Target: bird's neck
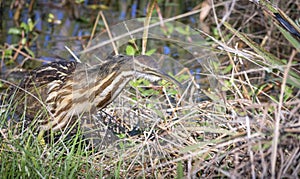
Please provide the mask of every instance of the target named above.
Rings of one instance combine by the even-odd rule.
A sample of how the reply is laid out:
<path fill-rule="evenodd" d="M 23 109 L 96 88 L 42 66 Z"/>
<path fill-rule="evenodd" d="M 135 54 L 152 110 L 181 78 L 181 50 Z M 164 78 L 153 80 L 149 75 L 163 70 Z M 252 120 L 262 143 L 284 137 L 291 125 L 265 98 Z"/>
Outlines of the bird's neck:
<path fill-rule="evenodd" d="M 80 65 L 75 71 L 73 80 L 75 81 L 73 88 L 74 97 L 77 101 L 77 97 L 80 101 L 85 100 L 89 101 L 91 104 L 95 105 L 99 108 L 103 108 L 113 101 L 124 88 L 129 81 L 135 76 L 136 72 L 130 69 L 126 70 L 121 70 L 115 66 L 100 65 L 98 66 L 88 67 L 84 65 Z"/>

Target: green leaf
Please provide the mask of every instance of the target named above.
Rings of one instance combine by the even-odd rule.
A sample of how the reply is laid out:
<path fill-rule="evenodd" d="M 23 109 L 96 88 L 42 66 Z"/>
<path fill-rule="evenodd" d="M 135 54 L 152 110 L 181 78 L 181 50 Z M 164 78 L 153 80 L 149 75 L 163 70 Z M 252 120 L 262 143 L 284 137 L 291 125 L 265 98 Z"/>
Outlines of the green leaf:
<path fill-rule="evenodd" d="M 152 49 L 148 51 L 147 51 L 145 55 L 151 56 L 152 54 L 156 52 L 156 49 Z"/>
<path fill-rule="evenodd" d="M 179 81 L 180 82 L 190 79 L 189 78 L 191 77 L 187 74 L 183 74 L 175 78 Z M 169 73 L 168 73 L 170 76 L 174 77 L 174 75 L 173 75 Z"/>
<path fill-rule="evenodd" d="M 136 81 L 138 80 L 133 80 L 128 83 L 133 87 L 135 88 L 140 84 Z"/>
<path fill-rule="evenodd" d="M 85 0 L 75 0 L 76 5 L 77 4 L 81 4 L 85 2 Z"/>
<path fill-rule="evenodd" d="M 168 94 L 173 95 L 179 94 L 178 93 L 178 91 L 176 89 L 172 88 L 171 87 L 168 91 Z"/>
<path fill-rule="evenodd" d="M 121 134 L 117 134 L 117 135 L 120 139 L 124 139 L 126 136 L 126 134 L 120 133 Z"/>
<path fill-rule="evenodd" d="M 53 19 L 56 17 L 51 13 L 49 13 L 48 16 L 48 18 Z"/>
<path fill-rule="evenodd" d="M 12 56 L 12 49 L 5 49 L 4 54 L 5 57 L 9 57 Z"/>
<path fill-rule="evenodd" d="M 47 21 L 48 23 L 52 23 L 54 21 L 55 17 L 52 13 L 49 13 L 48 16 Z"/>
<path fill-rule="evenodd" d="M 14 27 L 10 28 L 9 27 L 8 34 L 18 35 L 21 35 L 22 34 L 22 30 L 18 28 Z"/>
<path fill-rule="evenodd" d="M 27 38 L 22 38 L 21 40 L 21 44 L 24 45 L 25 45 L 27 40 L 25 39 Z"/>
<path fill-rule="evenodd" d="M 25 30 L 26 33 L 30 32 L 29 31 L 29 27 L 26 23 L 22 22 L 20 26 L 21 28 Z"/>
<path fill-rule="evenodd" d="M 28 26 L 29 32 L 32 32 L 34 28 L 35 24 L 33 22 L 31 18 L 29 18 L 27 22 Z"/>
<path fill-rule="evenodd" d="M 232 65 L 228 65 L 225 69 L 222 70 L 222 74 L 226 74 L 232 70 Z"/>
<path fill-rule="evenodd" d="M 126 54 L 131 56 L 135 55 L 135 49 L 130 45 L 129 44 L 126 48 Z"/>

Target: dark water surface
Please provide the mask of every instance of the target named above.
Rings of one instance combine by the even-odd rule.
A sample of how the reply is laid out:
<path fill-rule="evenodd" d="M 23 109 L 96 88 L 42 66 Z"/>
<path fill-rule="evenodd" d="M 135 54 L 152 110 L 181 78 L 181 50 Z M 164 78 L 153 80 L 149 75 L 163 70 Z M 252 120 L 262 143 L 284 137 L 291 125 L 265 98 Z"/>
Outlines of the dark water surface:
<path fill-rule="evenodd" d="M 75 50 L 82 48 L 83 41 L 89 37 L 92 28 L 94 24 L 93 23 L 97 16 L 97 11 L 89 9 L 87 0 L 84 4 L 68 3 L 64 3 L 61 1 L 55 1 L 37 0 L 34 7 L 31 11 L 26 7 L 31 3 L 27 0 L 21 9 L 19 19 L 14 20 L 14 16 L 19 12 L 17 5 L 12 8 L 12 3 L 8 1 L 3 2 L 3 12 L 1 33 L 0 40 L 1 44 L 7 43 L 8 44 L 19 44 L 23 36 L 9 33 L 11 29 L 22 29 L 22 23 L 29 24 L 30 20 L 34 25 L 34 29 L 31 31 L 23 35 L 29 44 L 27 44 L 37 57 L 47 60 L 51 60 L 58 57 L 65 58 L 69 56 L 68 52 L 66 51 L 65 46 L 68 46 L 70 49 Z"/>

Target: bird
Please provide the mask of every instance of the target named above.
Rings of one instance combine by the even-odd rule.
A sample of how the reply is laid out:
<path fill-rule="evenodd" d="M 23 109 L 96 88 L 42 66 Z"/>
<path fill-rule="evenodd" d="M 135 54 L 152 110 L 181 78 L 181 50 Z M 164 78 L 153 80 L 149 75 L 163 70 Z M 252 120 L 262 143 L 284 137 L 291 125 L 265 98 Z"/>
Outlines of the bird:
<path fill-rule="evenodd" d="M 68 126 L 72 126 L 73 123 L 84 114 L 92 114 L 104 108 L 112 102 L 121 92 L 125 87 L 128 82 L 134 78 L 138 79 L 143 78 L 152 81 L 163 79 L 173 83 L 180 88 L 180 83 L 172 77 L 162 71 L 155 59 L 150 56 L 142 55 L 138 56 L 117 55 L 110 56 L 102 63 L 90 66 L 86 64 L 73 61 L 67 61 L 53 62 L 42 66 L 28 73 L 21 82 L 19 86 L 11 91 L 12 100 L 16 110 L 16 114 L 26 116 L 27 123 L 32 125 L 32 121 L 36 121 L 33 125 L 39 133 L 37 138 L 42 141 L 45 131 L 52 132 L 62 131 Z"/>

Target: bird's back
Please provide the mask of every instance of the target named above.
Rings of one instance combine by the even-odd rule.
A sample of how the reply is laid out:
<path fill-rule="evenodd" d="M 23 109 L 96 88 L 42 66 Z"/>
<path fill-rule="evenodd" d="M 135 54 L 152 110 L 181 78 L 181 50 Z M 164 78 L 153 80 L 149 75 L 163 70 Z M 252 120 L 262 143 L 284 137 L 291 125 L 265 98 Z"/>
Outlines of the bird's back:
<path fill-rule="evenodd" d="M 24 113 L 27 118 L 33 119 L 38 114 L 40 110 L 50 105 L 50 103 L 46 104 L 46 100 L 51 92 L 57 90 L 62 87 L 67 80 L 72 77 L 77 65 L 77 62 L 71 61 L 62 61 L 60 62 L 53 62 L 42 66 L 28 73 L 21 82 L 19 86 L 14 88 L 10 91 L 10 95 L 11 99 L 13 105 L 16 109 L 17 114 L 19 115 Z"/>

